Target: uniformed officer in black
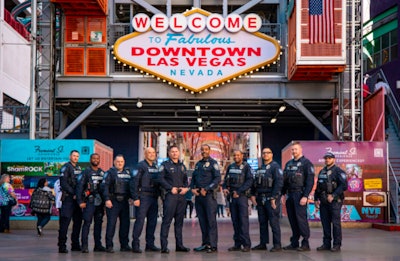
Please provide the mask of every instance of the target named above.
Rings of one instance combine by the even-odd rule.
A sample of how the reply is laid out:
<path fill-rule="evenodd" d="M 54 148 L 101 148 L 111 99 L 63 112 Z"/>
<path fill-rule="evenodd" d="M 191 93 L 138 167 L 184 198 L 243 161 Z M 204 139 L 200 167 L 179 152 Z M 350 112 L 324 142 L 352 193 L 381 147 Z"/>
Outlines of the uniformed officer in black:
<path fill-rule="evenodd" d="M 191 185 L 190 185 L 192 192 L 195 196 L 195 207 L 199 222 L 202 234 L 202 245 L 194 249 L 196 251 L 205 251 L 209 253 L 217 252 L 217 248 L 218 234 L 216 217 L 217 207 L 216 199 L 214 193 L 218 186 L 221 180 L 219 166 L 216 160 L 210 157 L 211 148 L 206 144 L 201 145 L 201 152 L 203 159 L 197 162 L 192 177 Z"/>
<path fill-rule="evenodd" d="M 182 161 L 179 160 L 180 153 L 177 146 L 171 146 L 168 153 L 169 159 L 161 164 L 160 169 L 160 185 L 165 192 L 165 198 L 163 208 L 163 215 L 160 234 L 161 246 L 161 253 L 169 253 L 169 249 L 167 248 L 169 231 L 172 219 L 175 219 L 174 225 L 176 248 L 176 252 L 188 252 L 191 250 L 183 245 L 183 241 L 182 234 L 184 217 L 186 212 L 186 201 L 185 194 L 189 191 L 186 169 Z"/>
<path fill-rule="evenodd" d="M 94 220 L 93 236 L 95 241 L 94 250 L 96 252 L 104 252 L 105 248 L 101 242 L 102 225 L 104 213 L 104 203 L 101 196 L 100 186 L 103 180 L 104 172 L 99 166 L 100 162 L 100 155 L 94 152 L 90 157 L 90 167 L 86 168 L 78 180 L 77 190 L 76 195 L 77 201 L 83 212 L 83 223 L 81 235 L 82 249 L 82 253 L 88 253 L 88 236 L 92 220 Z"/>
<path fill-rule="evenodd" d="M 347 186 L 346 175 L 344 171 L 335 165 L 335 154 L 328 152 L 324 155 L 325 167 L 320 172 L 318 176 L 317 186 L 314 199 L 316 208 L 319 208 L 320 212 L 320 217 L 323 229 L 323 244 L 317 248 L 318 251 L 331 250 L 332 252 L 336 252 L 340 251 L 342 239 L 341 224 L 341 209 L 344 198 L 344 191 L 347 190 Z M 333 246 L 331 249 L 332 235 L 333 231 Z"/>
<path fill-rule="evenodd" d="M 281 244 L 281 233 L 279 220 L 280 216 L 281 200 L 281 192 L 283 185 L 283 173 L 279 165 L 276 161 L 273 161 L 273 155 L 272 151 L 268 146 L 262 150 L 262 157 L 263 161 L 261 167 L 256 172 L 253 184 L 252 193 L 255 197 L 257 207 L 260 235 L 260 244 L 252 248 L 252 250 L 267 250 L 267 245 L 269 242 L 269 233 L 268 222 L 271 227 L 273 238 L 273 248 L 269 251 L 274 252 L 282 251 Z"/>
<path fill-rule="evenodd" d="M 249 252 L 251 247 L 251 242 L 249 232 L 249 227 L 248 198 L 253 181 L 253 173 L 249 164 L 243 161 L 243 153 L 236 149 L 233 154 L 233 158 L 234 162 L 228 166 L 223 185 L 223 190 L 229 202 L 229 205 L 234 232 L 233 238 L 234 240 L 234 246 L 229 248 L 228 251 L 236 251 Z"/>
<path fill-rule="evenodd" d="M 130 225 L 129 206 L 129 199 L 131 196 L 129 184 L 133 177 L 133 176 L 129 170 L 124 168 L 125 162 L 123 155 L 119 154 L 114 159 L 114 166 L 105 173 L 103 180 L 104 191 L 103 192 L 103 197 L 105 201 L 107 219 L 106 234 L 106 252 L 110 253 L 114 253 L 113 244 L 113 240 L 116 228 L 117 219 L 119 218 L 119 234 L 120 250 L 124 252 L 131 250 L 129 243 L 129 229 Z"/>
<path fill-rule="evenodd" d="M 134 205 L 136 206 L 136 218 L 133 230 L 132 251 L 136 253 L 141 253 L 140 244 L 140 237 L 144 226 L 145 220 L 147 218 L 146 231 L 146 244 L 145 251 L 155 251 L 159 252 L 161 249 L 155 246 L 155 235 L 154 237 L 157 222 L 158 210 L 158 198 L 160 195 L 159 182 L 158 184 L 159 174 L 159 170 L 156 163 L 156 153 L 154 148 L 148 147 L 145 151 L 145 160 L 138 163 L 137 172 L 131 185 L 131 189 L 133 194 Z"/>
<path fill-rule="evenodd" d="M 310 230 L 307 218 L 307 204 L 309 196 L 314 184 L 314 168 L 312 163 L 308 159 L 303 156 L 300 143 L 296 142 L 291 145 L 291 150 L 293 158 L 287 162 L 284 171 L 284 181 L 283 194 L 287 193 L 286 198 L 286 205 L 289 222 L 292 230 L 291 243 L 283 248 L 286 250 L 310 251 L 309 241 Z M 299 245 L 299 241 L 301 235 L 303 237 L 300 248 Z"/>
<path fill-rule="evenodd" d="M 72 150 L 69 157 L 70 161 L 62 166 L 60 173 L 60 184 L 62 192 L 62 205 L 60 211 L 59 228 L 58 245 L 59 249 L 59 253 L 68 253 L 66 246 L 68 228 L 72 218 L 73 222 L 73 228 L 71 236 L 71 242 L 72 240 L 71 249 L 73 251 L 81 251 L 81 245 L 80 247 L 79 237 L 81 229 L 82 221 L 82 212 L 76 200 L 76 191 L 77 179 L 79 175 L 81 175 L 82 170 L 77 164 L 79 157 L 79 152 L 75 150 Z"/>

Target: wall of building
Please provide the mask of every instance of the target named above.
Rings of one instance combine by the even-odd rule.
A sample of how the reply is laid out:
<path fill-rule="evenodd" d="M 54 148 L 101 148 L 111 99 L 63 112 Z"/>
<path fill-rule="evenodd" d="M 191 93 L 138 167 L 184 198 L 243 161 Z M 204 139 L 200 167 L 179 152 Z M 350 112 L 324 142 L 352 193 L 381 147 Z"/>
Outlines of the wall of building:
<path fill-rule="evenodd" d="M 123 154 L 125 158 L 126 163 L 126 167 L 132 169 L 136 168 L 137 161 L 143 159 L 138 159 L 138 149 L 139 131 L 139 127 L 135 126 L 127 126 L 123 127 L 86 127 L 87 137 L 84 139 L 93 139 L 97 140 L 113 149 L 114 155 Z M 83 138 L 82 135 L 81 130 L 79 127 L 66 138 L 71 139 L 79 139 Z"/>
<path fill-rule="evenodd" d="M 399 6 L 400 4 L 400 0 L 381 0 L 377 1 L 368 1 L 370 6 L 370 17 L 373 18 L 386 10 L 397 5 Z M 367 2 L 366 0 L 365 2 Z"/>
<path fill-rule="evenodd" d="M 28 41 L 25 39 L 18 33 L 7 23 L 1 17 L 0 22 L 0 105 L 2 105 L 2 99 L 3 93 L 24 104 L 28 101 L 29 97 L 30 83 L 30 55 L 31 49 Z"/>
<path fill-rule="evenodd" d="M 371 71 L 370 73 L 374 73 L 382 69 L 393 92 L 397 98 L 398 102 L 400 99 L 400 92 L 396 89 L 397 83 L 400 79 L 398 71 L 400 64 L 400 46 L 398 43 L 397 50 L 397 60 L 393 60 Z M 370 1 L 370 19 L 373 19 L 387 10 L 396 6 L 397 6 L 397 21 L 400 25 L 400 0 L 384 0 L 380 1 Z M 397 37 L 399 40 L 400 34 L 400 27 L 398 24 L 397 29 Z M 371 85 L 375 84 L 372 81 Z"/>

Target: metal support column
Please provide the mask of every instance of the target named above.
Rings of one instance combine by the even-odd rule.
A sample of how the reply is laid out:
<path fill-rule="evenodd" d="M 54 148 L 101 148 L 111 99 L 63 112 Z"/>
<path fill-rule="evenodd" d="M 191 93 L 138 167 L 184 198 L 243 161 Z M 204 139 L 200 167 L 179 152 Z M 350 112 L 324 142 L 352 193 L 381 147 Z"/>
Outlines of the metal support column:
<path fill-rule="evenodd" d="M 53 57 L 54 53 L 53 35 L 54 35 L 53 29 L 54 13 L 52 7 L 52 5 L 49 0 L 32 1 L 32 17 L 37 16 L 37 23 L 32 23 L 32 36 L 36 46 L 36 56 L 33 61 L 35 65 L 32 72 L 34 77 L 33 82 L 35 86 L 34 94 L 31 93 L 31 108 L 33 108 L 33 115 L 31 115 L 31 127 L 34 132 L 31 139 L 53 139 L 53 128 L 54 122 L 53 115 L 54 108 L 53 104 L 54 100 L 54 61 Z M 38 2 L 35 8 L 34 2 Z"/>
<path fill-rule="evenodd" d="M 339 92 L 339 140 L 362 141 L 363 139 L 363 118 L 362 75 L 362 0 L 346 0 L 347 16 L 347 22 L 346 26 L 347 38 L 347 64 L 346 69 L 341 78 Z"/>

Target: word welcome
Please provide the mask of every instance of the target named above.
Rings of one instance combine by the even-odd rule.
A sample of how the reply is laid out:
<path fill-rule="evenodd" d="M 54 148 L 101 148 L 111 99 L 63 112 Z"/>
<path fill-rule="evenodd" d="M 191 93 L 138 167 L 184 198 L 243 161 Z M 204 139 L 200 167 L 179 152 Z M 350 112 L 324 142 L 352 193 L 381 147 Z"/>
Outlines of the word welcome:
<path fill-rule="evenodd" d="M 221 32 L 224 28 L 229 32 L 234 33 L 243 29 L 251 33 L 258 32 L 262 25 L 262 19 L 256 14 L 248 14 L 243 18 L 237 14 L 229 14 L 225 19 L 222 15 L 213 13 L 208 16 L 205 16 L 198 13 L 188 16 L 183 15 L 185 14 L 175 14 L 168 18 L 165 14 L 160 13 L 154 15 L 150 18 L 147 14 L 139 13 L 134 16 L 131 23 L 135 31 L 140 32 L 147 32 L 151 27 L 154 31 L 159 33 L 164 32 L 169 28 L 175 32 L 182 32 L 188 29 L 196 34 L 206 29 L 213 33 Z"/>

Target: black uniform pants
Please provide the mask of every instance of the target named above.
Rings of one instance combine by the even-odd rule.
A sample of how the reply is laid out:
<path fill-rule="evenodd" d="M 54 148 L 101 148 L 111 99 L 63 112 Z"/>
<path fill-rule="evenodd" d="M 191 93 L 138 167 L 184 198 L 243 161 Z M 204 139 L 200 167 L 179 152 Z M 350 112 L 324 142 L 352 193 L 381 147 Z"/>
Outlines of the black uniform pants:
<path fill-rule="evenodd" d="M 119 201 L 112 199 L 113 208 L 106 208 L 107 221 L 106 232 L 106 248 L 113 248 L 113 239 L 115 234 L 116 226 L 117 219 L 119 218 L 119 240 L 121 248 L 126 248 L 129 244 L 129 229 L 130 225 L 129 206 L 128 200 L 126 199 Z"/>
<path fill-rule="evenodd" d="M 249 220 L 248 203 L 248 199 L 245 195 L 241 195 L 237 198 L 231 198 L 230 206 L 231 218 L 234 230 L 234 236 L 233 236 L 235 247 L 241 248 L 241 246 L 246 247 L 251 247 L 251 242 L 249 234 Z"/>
<path fill-rule="evenodd" d="M 331 247 L 332 235 L 333 231 L 333 246 L 341 246 L 342 237 L 341 224 L 341 212 L 342 202 L 337 202 L 336 200 L 331 203 L 320 203 L 320 217 L 323 229 L 323 242 L 324 246 Z"/>
<path fill-rule="evenodd" d="M 92 220 L 94 220 L 93 236 L 94 238 L 95 244 L 95 248 L 102 246 L 101 239 L 102 225 L 104 213 L 104 204 L 98 205 L 100 206 L 96 206 L 92 203 L 88 202 L 83 210 L 83 223 L 81 237 L 82 247 L 87 249 L 88 245 L 88 237 Z"/>
<path fill-rule="evenodd" d="M 265 245 L 269 243 L 269 231 L 268 222 L 271 227 L 273 239 L 273 245 L 278 248 L 281 247 L 281 233 L 279 220 L 280 216 L 281 198 L 276 199 L 276 207 L 274 210 L 271 206 L 270 200 L 263 200 L 263 196 L 257 196 L 256 200 L 257 202 L 258 219 L 259 223 L 260 237 L 260 245 Z"/>
<path fill-rule="evenodd" d="M 168 243 L 168 236 L 171 223 L 173 218 L 175 220 L 174 225 L 174 230 L 176 242 L 176 248 L 183 248 L 183 240 L 182 236 L 183 222 L 186 210 L 186 201 L 185 197 L 179 194 L 175 195 L 168 193 L 164 201 L 163 210 L 163 216 L 160 233 L 161 249 L 167 249 Z"/>
<path fill-rule="evenodd" d="M 211 193 L 207 193 L 206 197 L 200 196 L 196 196 L 195 201 L 195 207 L 199 222 L 202 234 L 202 245 L 209 245 L 212 247 L 217 248 L 218 237 L 217 222 L 216 220 L 217 204 L 216 200 L 213 197 Z"/>
<path fill-rule="evenodd" d="M 309 246 L 309 242 L 308 240 L 310 236 L 310 230 L 307 217 L 307 204 L 303 206 L 300 205 L 300 201 L 302 197 L 302 192 L 300 191 L 298 192 L 291 192 L 287 194 L 286 205 L 289 222 L 292 230 L 292 235 L 290 240 L 293 247 L 299 247 L 299 241 L 301 235 L 303 238 L 301 246 Z"/>
<path fill-rule="evenodd" d="M 58 244 L 59 248 L 66 248 L 67 234 L 69 225 L 72 218 L 73 224 L 71 239 L 71 244 L 72 248 L 79 248 L 80 246 L 79 237 L 81 229 L 82 221 L 82 211 L 78 204 L 77 204 L 76 200 L 72 199 L 72 197 L 68 197 L 62 202 L 61 211 L 60 209 L 59 231 Z"/>
<path fill-rule="evenodd" d="M 143 195 L 140 198 L 140 206 L 136 210 L 136 220 L 134 225 L 133 232 L 132 249 L 140 249 L 140 237 L 142 233 L 146 217 L 147 218 L 146 231 L 146 248 L 150 248 L 154 246 L 155 236 L 154 237 L 157 222 L 158 210 L 158 197 Z"/>

